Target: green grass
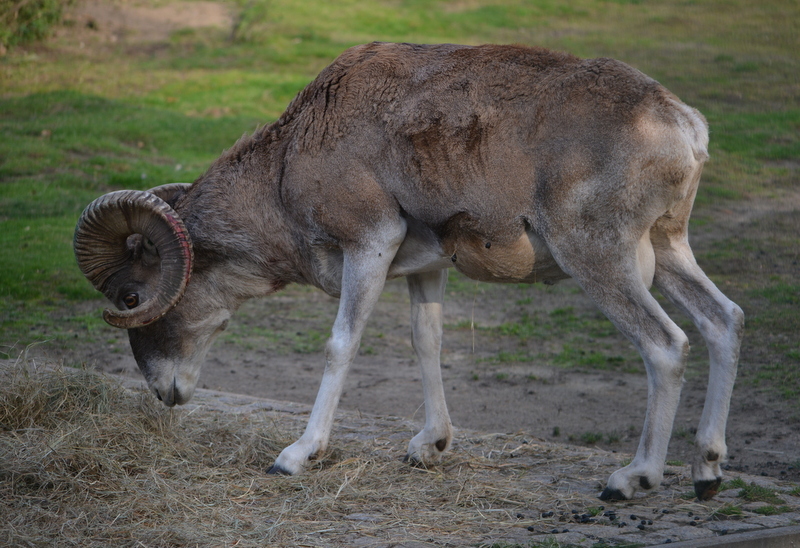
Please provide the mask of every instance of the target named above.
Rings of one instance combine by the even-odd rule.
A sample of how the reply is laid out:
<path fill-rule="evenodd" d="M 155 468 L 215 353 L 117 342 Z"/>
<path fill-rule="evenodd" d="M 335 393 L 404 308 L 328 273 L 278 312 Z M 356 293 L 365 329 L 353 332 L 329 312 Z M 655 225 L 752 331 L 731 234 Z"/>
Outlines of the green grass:
<path fill-rule="evenodd" d="M 741 498 L 748 502 L 764 502 L 773 505 L 779 505 L 785 502 L 784 500 L 780 498 L 774 489 L 758 485 L 751 482 L 751 483 L 742 487 L 737 495 L 737 497 Z"/>
<path fill-rule="evenodd" d="M 580 436 L 580 440 L 584 443 L 590 445 L 595 444 L 601 441 L 604 437 L 602 433 L 592 432 L 586 432 Z"/>
<path fill-rule="evenodd" d="M 19 2 L 15 0 L 0 0 L 0 43 L 3 47 L 29 43 L 47 36 L 51 33 L 53 26 L 61 21 L 63 9 L 66 5 L 70 4 L 72 0 L 39 0 Z"/>
<path fill-rule="evenodd" d="M 0 247 L 2 254 L 0 265 L 1 330 L 6 337 L 0 343 L 22 345 L 51 338 L 64 345 L 78 325 L 73 319 L 57 314 L 58 310 L 78 301 L 96 299 L 98 295 L 78 271 L 71 248 L 74 226 L 84 206 L 101 193 L 124 188 L 144 189 L 171 181 L 192 181 L 221 150 L 235 141 L 244 125 L 255 126 L 255 120 L 243 118 L 210 119 L 194 118 L 152 107 L 132 105 L 119 100 L 86 95 L 72 89 L 0 99 L 0 159 Z M 93 314 L 89 323 L 99 328 L 99 315 Z"/>
<path fill-rule="evenodd" d="M 180 30 L 161 47 L 152 50 L 89 42 L 83 51 L 59 38 L 44 48 L 14 49 L 0 59 L 0 315 L 1 344 L 22 346 L 51 338 L 64 345 L 78 333 L 103 332 L 98 315 L 70 312 L 75 304 L 99 297 L 77 271 L 70 247 L 74 224 L 83 207 L 101 193 L 120 188 L 146 188 L 169 182 L 193 180 L 224 149 L 258 125 L 275 119 L 297 92 L 346 47 L 371 40 L 462 43 L 517 42 L 563 49 L 584 56 L 612 56 L 626 61 L 659 80 L 706 115 L 711 125 L 711 156 L 697 200 L 698 223 L 702 223 L 703 208 L 711 204 L 773 193 L 794 183 L 796 170 L 792 165 L 800 155 L 800 96 L 796 92 L 798 7 L 793 0 L 757 2 L 730 0 L 644 2 L 636 0 L 578 0 L 574 2 L 514 0 L 403 0 L 307 0 L 231 0 L 237 23 L 235 30 Z M 614 327 L 600 315 L 564 309 L 546 315 L 530 312 L 519 321 L 492 328 L 495 333 L 521 342 L 564 337 L 562 348 L 545 356 L 554 365 L 599 369 L 641 370 L 633 352 L 610 343 Z M 786 274 L 776 281 L 745 283 L 729 267 L 745 268 L 759 243 L 743 235 L 732 235 L 728 242 L 703 258 L 717 278 L 737 284 L 741 299 L 766 303 L 755 316 L 748 314 L 748 328 L 795 334 L 800 324 L 797 274 Z M 471 293 L 484 287 L 453 274 L 447 291 Z M 796 364 L 799 348 L 775 348 L 778 364 Z M 523 348 L 499 354 L 498 361 L 526 361 L 533 353 Z M 299 352 L 317 350 L 321 343 L 313 337 L 288 343 Z M 780 249 L 796 249 L 796 231 L 789 231 Z M 529 293 L 519 298 L 520 304 L 536 303 Z M 755 281 L 756 272 L 743 273 Z"/>
<path fill-rule="evenodd" d="M 739 516 L 743 515 L 743 511 L 740 505 L 730 504 L 732 503 L 727 503 L 713 511 L 712 516 L 721 516 L 730 517 Z"/>
<path fill-rule="evenodd" d="M 747 483 L 743 479 L 739 478 L 734 478 L 734 479 L 721 483 L 720 490 L 722 491 L 730 489 L 743 489 L 747 487 Z"/>
<path fill-rule="evenodd" d="M 467 320 L 448 327 L 475 331 L 477 336 L 506 339 L 520 347 L 516 351 L 502 350 L 493 357 L 480 360 L 492 363 L 519 363 L 542 362 L 559 367 L 592 370 L 618 370 L 637 373 L 643 372 L 638 355 L 630 344 L 625 341 L 607 318 L 596 309 L 576 311 L 573 307 L 557 308 L 550 311 L 537 310 L 535 305 L 536 297 L 518 299 L 517 304 L 525 306 L 520 316 L 496 326 L 484 326 Z M 560 345 L 560 350 L 548 352 L 540 351 L 544 346 L 555 341 L 570 341 Z M 552 290 L 535 286 L 521 286 L 519 291 L 527 293 Z M 482 291 L 492 291 L 492 287 L 482 283 Z M 532 352 L 528 347 L 535 348 L 537 352 Z M 557 288 L 561 291 L 569 288 Z"/>
<path fill-rule="evenodd" d="M 767 505 L 755 509 L 754 512 L 761 515 L 768 516 L 776 515 L 786 513 L 792 511 L 790 507 L 785 505 L 777 506 L 771 505 Z"/>

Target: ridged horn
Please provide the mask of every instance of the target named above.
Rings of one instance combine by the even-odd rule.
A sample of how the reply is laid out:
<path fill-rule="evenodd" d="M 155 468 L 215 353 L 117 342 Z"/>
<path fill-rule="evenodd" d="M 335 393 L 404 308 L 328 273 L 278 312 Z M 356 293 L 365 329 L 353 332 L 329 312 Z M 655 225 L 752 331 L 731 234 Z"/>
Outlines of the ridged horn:
<path fill-rule="evenodd" d="M 157 196 L 166 202 L 172 207 L 174 208 L 177 201 L 181 197 L 191 188 L 192 184 L 190 183 L 171 183 L 169 184 L 163 185 L 149 189 L 147 191 Z"/>
<path fill-rule="evenodd" d="M 104 310 L 103 319 L 114 327 L 129 329 L 141 327 L 159 319 L 177 304 L 183 295 L 191 275 L 193 260 L 193 254 L 190 236 L 181 219 L 168 203 L 156 195 L 159 190 L 155 192 L 124 190 L 109 193 L 96 199 L 85 208 L 76 226 L 73 244 L 78 265 L 88 280 L 112 302 L 117 302 L 120 285 L 126 281 L 132 265 L 133 254 L 127 242 L 130 235 L 139 234 L 151 241 L 160 258 L 160 273 L 152 296 L 135 308 L 128 310 Z"/>

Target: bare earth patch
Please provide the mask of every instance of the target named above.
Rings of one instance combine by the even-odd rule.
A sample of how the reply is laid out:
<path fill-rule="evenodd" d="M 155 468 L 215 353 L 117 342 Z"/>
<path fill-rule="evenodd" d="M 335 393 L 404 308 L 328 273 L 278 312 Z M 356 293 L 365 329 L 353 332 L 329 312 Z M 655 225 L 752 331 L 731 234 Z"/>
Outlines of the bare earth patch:
<path fill-rule="evenodd" d="M 85 33 L 101 37 L 108 42 L 156 42 L 168 40 L 171 33 L 181 29 L 195 29 L 212 27 L 230 29 L 233 23 L 233 17 L 230 7 L 222 3 L 209 1 L 179 1 L 160 5 L 149 2 L 122 0 L 112 1 L 89 0 L 79 2 L 67 13 L 65 18 L 72 21 L 80 29 L 85 29 Z"/>

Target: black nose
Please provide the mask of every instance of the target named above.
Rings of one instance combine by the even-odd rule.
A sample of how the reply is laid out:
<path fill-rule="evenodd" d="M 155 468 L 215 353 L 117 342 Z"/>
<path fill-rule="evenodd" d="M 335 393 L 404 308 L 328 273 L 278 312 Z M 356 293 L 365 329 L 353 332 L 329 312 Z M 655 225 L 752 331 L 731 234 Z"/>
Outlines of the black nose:
<path fill-rule="evenodd" d="M 175 379 L 174 378 L 172 384 L 166 393 L 161 393 L 159 390 L 155 389 L 156 397 L 163 403 L 168 407 L 172 407 L 183 402 L 181 395 L 177 388 Z"/>

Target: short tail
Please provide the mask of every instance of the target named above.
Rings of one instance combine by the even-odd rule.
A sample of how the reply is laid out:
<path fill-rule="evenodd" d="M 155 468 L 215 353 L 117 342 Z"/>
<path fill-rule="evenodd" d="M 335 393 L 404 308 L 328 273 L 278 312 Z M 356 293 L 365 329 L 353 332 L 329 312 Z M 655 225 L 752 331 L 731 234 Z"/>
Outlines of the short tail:
<path fill-rule="evenodd" d="M 708 148 L 709 137 L 708 134 L 708 125 L 704 116 L 697 110 L 683 103 L 676 98 L 671 101 L 679 114 L 676 117 L 676 121 L 690 146 L 694 155 L 695 160 L 699 162 L 704 162 L 709 159 Z"/>

